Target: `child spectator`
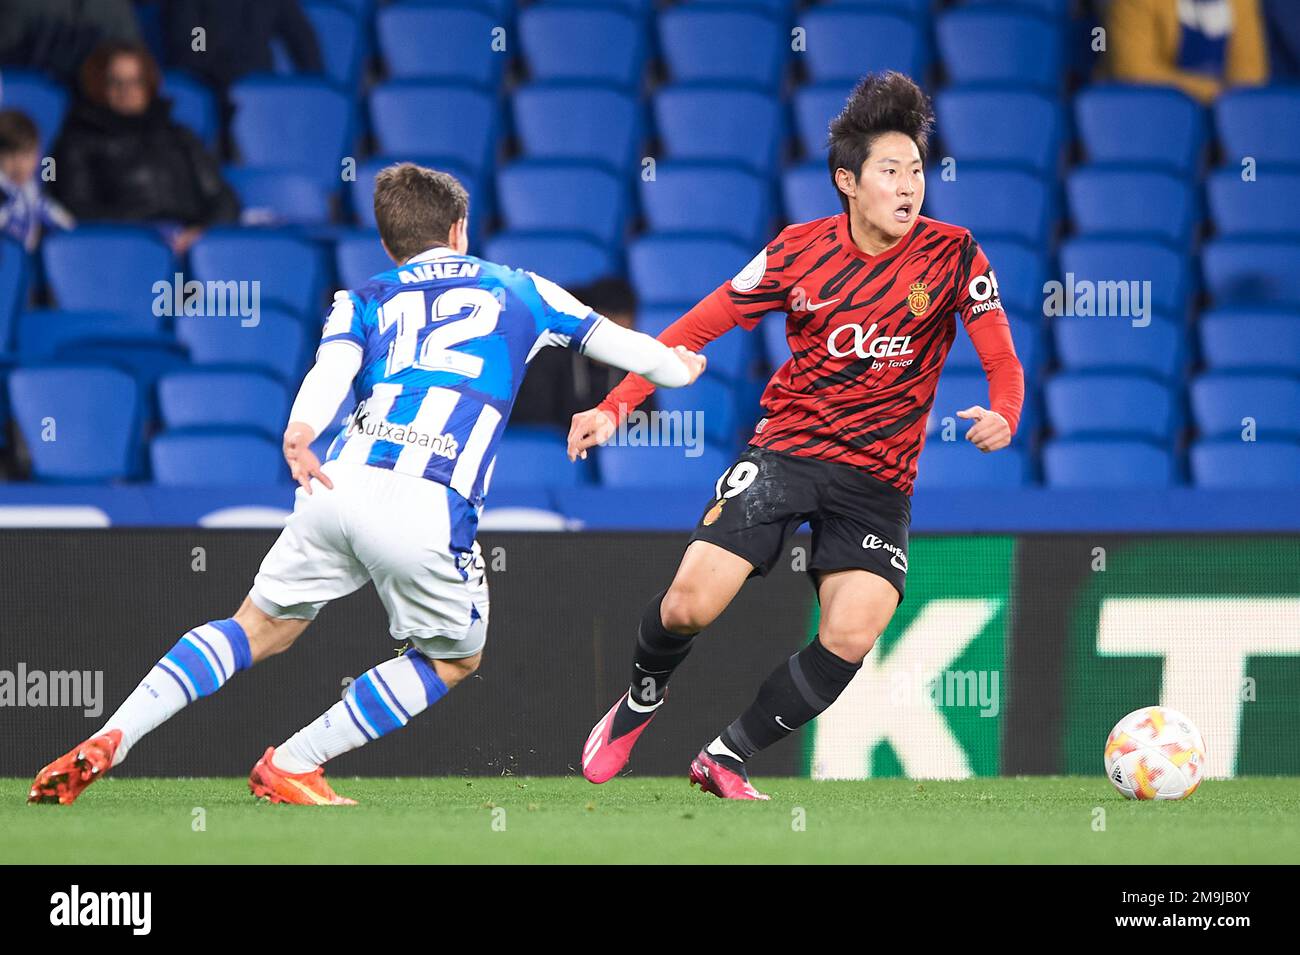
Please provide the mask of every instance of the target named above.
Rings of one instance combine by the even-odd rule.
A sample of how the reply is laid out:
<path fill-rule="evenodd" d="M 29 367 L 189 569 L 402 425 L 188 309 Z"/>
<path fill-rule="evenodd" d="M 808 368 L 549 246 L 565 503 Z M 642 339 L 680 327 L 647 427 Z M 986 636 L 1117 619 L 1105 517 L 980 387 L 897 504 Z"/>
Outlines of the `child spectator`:
<path fill-rule="evenodd" d="M 74 224 L 73 219 L 63 207 L 43 193 L 37 173 L 40 162 L 38 130 L 33 121 L 23 112 L 11 109 L 0 111 L 0 222 L 0 233 L 19 241 L 29 252 L 35 250 L 43 229 L 70 229 Z"/>

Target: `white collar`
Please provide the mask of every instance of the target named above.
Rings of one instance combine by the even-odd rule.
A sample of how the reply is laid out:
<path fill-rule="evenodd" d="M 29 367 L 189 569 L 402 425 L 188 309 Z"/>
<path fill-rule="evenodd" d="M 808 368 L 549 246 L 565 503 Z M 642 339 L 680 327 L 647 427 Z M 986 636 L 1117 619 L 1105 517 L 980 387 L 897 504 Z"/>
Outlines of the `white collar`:
<path fill-rule="evenodd" d="M 409 258 L 402 265 L 408 265 L 433 260 L 446 256 L 459 254 L 449 247 L 445 246 L 437 246 Z"/>

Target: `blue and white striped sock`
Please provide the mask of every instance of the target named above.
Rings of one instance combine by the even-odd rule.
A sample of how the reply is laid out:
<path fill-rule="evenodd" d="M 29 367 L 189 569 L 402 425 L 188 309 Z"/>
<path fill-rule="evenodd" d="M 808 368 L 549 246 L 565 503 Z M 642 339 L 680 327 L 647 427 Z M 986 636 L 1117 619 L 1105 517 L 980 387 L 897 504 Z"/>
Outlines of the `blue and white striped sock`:
<path fill-rule="evenodd" d="M 367 671 L 349 686 L 341 700 L 312 722 L 276 748 L 272 762 L 277 769 L 290 773 L 309 772 L 329 760 L 403 726 L 415 716 L 442 698 L 449 691 L 429 659 L 413 648 L 400 656 L 386 661 Z"/>
<path fill-rule="evenodd" d="M 119 764 L 138 740 L 193 701 L 216 692 L 237 672 L 251 666 L 251 652 L 244 629 L 234 620 L 228 618 L 207 623 L 186 633 L 152 669 L 110 718 L 96 736 L 115 728 L 122 732 L 122 742 L 115 754 L 113 766 Z"/>

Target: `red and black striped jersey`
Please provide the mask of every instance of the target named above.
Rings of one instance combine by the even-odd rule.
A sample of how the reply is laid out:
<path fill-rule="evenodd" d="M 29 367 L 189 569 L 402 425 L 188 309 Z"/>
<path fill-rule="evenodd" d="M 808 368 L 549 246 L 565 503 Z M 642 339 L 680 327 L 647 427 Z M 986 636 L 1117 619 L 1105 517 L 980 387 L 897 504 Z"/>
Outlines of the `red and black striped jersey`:
<path fill-rule="evenodd" d="M 774 374 L 761 398 L 765 416 L 758 422 L 750 443 L 768 449 L 851 464 L 906 493 L 911 491 L 940 372 L 954 339 L 958 314 L 970 333 L 992 386 L 990 405 L 1016 429 L 1023 393 L 1023 379 L 991 266 L 967 229 L 920 216 L 908 234 L 891 248 L 874 256 L 859 249 L 850 237 L 847 214 L 788 226 L 742 270 L 659 337 L 664 343 L 698 348 L 734 324 L 751 330 L 768 312 L 785 312 L 791 356 Z M 644 397 L 643 380 L 631 375 L 601 406 L 622 414 Z"/>

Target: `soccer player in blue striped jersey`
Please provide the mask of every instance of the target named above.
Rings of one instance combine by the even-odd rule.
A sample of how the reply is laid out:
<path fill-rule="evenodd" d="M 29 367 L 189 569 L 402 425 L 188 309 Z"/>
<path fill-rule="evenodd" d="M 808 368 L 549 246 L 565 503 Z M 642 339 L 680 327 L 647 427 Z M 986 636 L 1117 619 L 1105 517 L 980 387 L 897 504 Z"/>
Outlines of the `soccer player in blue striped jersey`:
<path fill-rule="evenodd" d="M 282 534 L 264 559 L 248 596 L 233 617 L 209 622 L 182 635 L 96 734 L 40 771 L 28 801 L 70 803 L 93 781 L 122 760 L 139 739 L 188 704 L 221 688 L 233 674 L 289 647 L 326 603 L 373 582 L 389 617 L 390 634 L 410 648 L 359 676 L 337 703 L 277 747 L 269 747 L 250 773 L 250 791 L 270 801 L 309 805 L 350 804 L 324 780 L 323 763 L 406 724 L 478 667 L 490 614 L 485 569 L 475 538 L 479 514 L 492 480 L 496 449 L 530 358 L 545 346 L 572 347 L 597 360 L 643 375 L 661 387 L 687 386 L 704 370 L 703 357 L 610 323 L 544 277 L 466 255 L 468 198 L 458 181 L 446 174 L 404 163 L 384 169 L 376 178 L 374 204 L 381 241 L 396 265 L 357 290 L 338 292 L 325 320 L 320 349 L 291 409 L 282 449 L 300 490 Z M 355 383 L 360 403 L 320 463 L 310 448 Z"/>

